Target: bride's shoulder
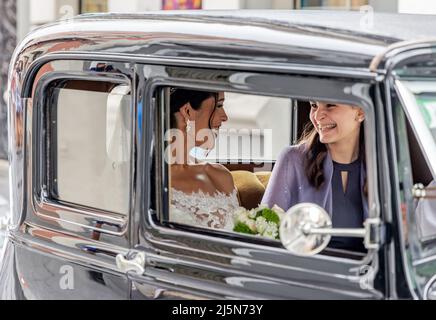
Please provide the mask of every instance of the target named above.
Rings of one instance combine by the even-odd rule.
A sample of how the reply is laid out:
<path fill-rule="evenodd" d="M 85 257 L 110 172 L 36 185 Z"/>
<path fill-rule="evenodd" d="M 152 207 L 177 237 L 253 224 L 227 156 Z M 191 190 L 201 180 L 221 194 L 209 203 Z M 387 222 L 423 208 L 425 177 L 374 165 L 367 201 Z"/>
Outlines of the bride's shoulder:
<path fill-rule="evenodd" d="M 226 176 L 231 175 L 230 171 L 224 166 L 222 164 L 216 163 L 205 163 L 204 166 L 204 170 L 209 173 L 215 175 L 221 175 Z"/>
<path fill-rule="evenodd" d="M 220 164 L 216 163 L 206 163 L 203 168 L 219 191 L 227 193 L 232 193 L 235 188 L 233 178 L 229 170 L 224 166 Z"/>

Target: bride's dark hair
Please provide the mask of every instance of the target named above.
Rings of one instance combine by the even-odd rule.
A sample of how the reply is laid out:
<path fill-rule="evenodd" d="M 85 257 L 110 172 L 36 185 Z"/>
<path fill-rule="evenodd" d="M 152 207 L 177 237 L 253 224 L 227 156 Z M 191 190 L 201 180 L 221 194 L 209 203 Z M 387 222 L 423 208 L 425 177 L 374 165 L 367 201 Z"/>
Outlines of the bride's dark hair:
<path fill-rule="evenodd" d="M 317 189 L 324 183 L 325 179 L 323 167 L 323 163 L 327 155 L 327 146 L 319 140 L 319 135 L 311 121 L 309 121 L 305 126 L 301 139 L 299 140 L 299 144 L 305 144 L 306 146 L 304 161 L 304 171 L 311 185 Z M 359 156 L 362 160 L 365 167 L 366 167 L 365 152 L 365 144 L 363 127 L 361 127 L 359 138 Z M 365 178 L 363 190 L 366 197 L 367 195 L 367 181 Z"/>
<path fill-rule="evenodd" d="M 170 91 L 170 128 L 176 128 L 176 122 L 175 113 L 179 112 L 181 107 L 189 102 L 191 106 L 194 110 L 200 109 L 202 102 L 211 97 L 215 97 L 215 103 L 217 100 L 217 94 L 216 92 L 185 89 L 171 88 Z M 213 111 L 209 120 L 209 128 L 212 116 L 214 112 Z"/>

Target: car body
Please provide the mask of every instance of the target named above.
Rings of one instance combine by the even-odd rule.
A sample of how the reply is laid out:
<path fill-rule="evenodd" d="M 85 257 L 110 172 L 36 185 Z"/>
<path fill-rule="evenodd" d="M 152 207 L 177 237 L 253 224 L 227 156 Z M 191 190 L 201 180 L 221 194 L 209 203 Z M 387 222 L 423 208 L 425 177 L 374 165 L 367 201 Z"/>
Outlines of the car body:
<path fill-rule="evenodd" d="M 9 81 L 9 146 L 12 212 L 4 248 L 0 279 L 0 296 L 4 299 L 158 299 L 162 298 L 217 299 L 432 299 L 436 291 L 436 233 L 423 239 L 419 236 L 414 206 L 418 200 L 427 201 L 415 184 L 428 184 L 435 176 L 434 137 L 415 129 L 420 126 L 401 81 L 432 80 L 436 75 L 436 21 L 430 16 L 376 14 L 368 18 L 356 12 L 281 11 L 207 11 L 131 14 L 89 14 L 39 28 L 30 34 L 18 47 L 11 62 Z M 320 255 L 305 257 L 292 254 L 279 245 L 158 223 L 157 217 L 168 210 L 168 175 L 162 162 L 164 113 L 160 112 L 157 88 L 170 85 L 308 99 L 335 99 L 365 106 L 367 112 L 366 129 L 370 216 L 373 220 L 366 229 L 368 253 L 363 257 Z M 129 136 L 122 138 L 129 147 L 122 152 L 114 151 L 112 159 L 128 154 L 122 161 L 95 165 L 87 174 L 91 179 L 75 185 L 65 198 L 60 197 L 59 172 L 79 172 L 91 159 L 87 143 L 83 143 L 83 157 L 68 158 L 68 150 L 57 144 L 57 115 L 63 110 L 50 107 L 62 96 L 53 94 L 60 86 L 89 91 L 103 82 L 113 84 L 128 96 Z M 109 201 L 119 195 L 112 181 L 93 182 L 101 177 L 99 166 L 120 170 L 118 183 L 129 192 L 115 209 Z M 86 115 L 68 114 L 78 132 L 98 123 L 98 112 Z M 428 167 L 422 177 L 412 176 L 413 164 L 418 168 Z M 418 143 L 409 143 L 404 139 L 412 134 Z M 95 203 L 101 196 L 106 205 L 98 208 Z M 74 197 L 82 189 L 83 203 Z M 421 154 L 417 161 L 409 158 Z M 94 134 L 88 140 L 100 139 Z M 427 209 L 426 215 L 436 215 Z"/>

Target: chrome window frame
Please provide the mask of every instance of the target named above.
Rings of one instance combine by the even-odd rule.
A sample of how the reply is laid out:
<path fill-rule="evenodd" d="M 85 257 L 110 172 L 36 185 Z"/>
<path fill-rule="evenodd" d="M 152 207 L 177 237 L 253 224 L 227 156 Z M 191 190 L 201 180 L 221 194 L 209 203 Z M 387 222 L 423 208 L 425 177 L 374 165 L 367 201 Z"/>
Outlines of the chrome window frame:
<path fill-rule="evenodd" d="M 417 128 L 425 128 L 427 127 L 419 110 L 420 109 L 413 94 L 400 79 L 394 79 L 394 85 L 404 110 L 410 123 L 414 133 L 417 138 L 419 145 L 434 178 L 436 179 L 436 143 L 429 130 L 420 130 Z"/>
<path fill-rule="evenodd" d="M 435 56 L 434 50 L 435 45 L 431 41 L 403 47 L 389 53 L 386 57 L 386 71 L 387 77 L 385 83 L 388 106 L 392 113 L 394 108 L 392 92 L 396 93 L 396 99 L 400 105 L 401 110 L 404 114 L 405 121 L 409 121 L 412 133 L 417 138 L 420 150 L 424 158 L 431 173 L 435 177 L 434 168 L 429 161 L 428 155 L 421 140 L 427 141 L 432 138 L 430 133 L 422 135 L 419 131 L 411 117 L 416 117 L 417 105 L 412 93 L 401 83 L 401 79 L 408 80 L 408 76 L 402 76 L 398 74 L 396 70 L 406 64 L 412 59 L 416 62 L 426 56 Z M 418 240 L 414 210 L 410 214 L 409 221 L 412 225 L 408 229 L 409 234 L 408 238 L 410 243 L 406 247 L 406 240 L 403 235 L 405 231 L 402 221 L 400 206 L 400 190 L 397 186 L 395 190 L 397 201 L 396 205 L 399 209 L 395 210 L 400 214 L 397 218 L 398 224 L 399 254 L 410 294 L 412 298 L 417 299 L 422 295 L 416 283 L 422 280 L 416 280 L 418 268 L 425 265 L 428 261 L 435 260 L 434 256 L 412 258 L 428 244 L 422 243 Z M 412 172 L 410 172 L 410 184 L 405 185 L 403 192 L 406 198 L 406 202 L 410 207 L 413 196 L 412 191 Z M 436 78 L 436 74 L 434 69 L 427 71 L 426 77 L 419 75 L 413 75 L 414 79 L 418 78 L 423 79 L 427 77 Z M 400 181 L 399 176 L 399 169 L 396 162 L 393 164 L 395 181 Z M 399 147 L 394 143 L 392 147 L 398 152 Z M 410 163 L 410 155 L 407 155 L 408 160 Z M 419 120 L 420 125 L 426 125 Z M 417 118 L 422 118 L 419 114 Z M 391 136 L 396 136 L 392 132 Z"/>
<path fill-rule="evenodd" d="M 58 199 L 51 198 L 46 189 L 48 177 L 46 173 L 48 159 L 52 157 L 43 146 L 46 144 L 43 132 L 45 131 L 42 118 L 45 116 L 42 114 L 49 111 L 45 110 L 45 103 L 49 98 L 45 94 L 54 81 L 65 80 L 101 81 L 127 85 L 131 88 L 132 94 L 132 100 L 131 105 L 134 110 L 134 92 L 132 83 L 126 76 L 119 74 L 118 75 L 109 73 L 77 71 L 58 72 L 54 71 L 43 75 L 38 81 L 35 88 L 35 96 L 39 98 L 34 103 L 34 111 L 32 129 L 34 133 L 39 133 L 33 135 L 32 147 L 37 148 L 31 153 L 34 159 L 32 167 L 32 202 L 35 209 L 35 214 L 41 218 L 46 219 L 73 224 L 83 228 L 101 233 L 116 236 L 123 236 L 127 231 L 129 222 L 133 206 L 132 198 L 133 190 L 132 183 L 130 183 L 129 198 L 129 213 L 126 215 L 97 208 L 93 208 L 76 203 L 72 203 Z M 78 223 L 65 218 L 61 218 L 62 215 L 80 216 L 82 221 L 86 221 L 88 223 Z M 131 175 L 134 175 L 134 146 L 132 143 L 130 166 Z M 103 226 L 105 225 L 117 230 L 115 231 Z M 131 144 L 133 141 L 133 129 L 132 131 Z M 95 227 L 100 223 L 103 227 Z"/>
<path fill-rule="evenodd" d="M 190 241 L 199 242 L 206 241 L 220 245 L 224 245 L 241 247 L 245 247 L 249 250 L 264 250 L 266 253 L 275 255 L 277 254 L 293 256 L 285 249 L 271 246 L 263 244 L 258 241 L 250 242 L 247 238 L 242 235 L 243 241 L 235 238 L 234 234 L 228 233 L 225 235 L 219 231 L 208 231 L 204 232 L 199 228 L 195 228 L 194 232 L 166 227 L 159 224 L 152 217 L 156 212 L 147 207 L 145 222 L 147 233 L 144 237 L 154 244 L 160 246 L 167 246 L 177 248 L 183 246 L 182 244 L 172 244 L 171 238 L 176 238 L 183 237 Z M 376 136 L 369 129 L 365 130 L 365 140 L 371 142 L 366 144 L 367 150 L 367 166 L 368 178 L 369 190 L 372 190 L 369 196 L 369 209 L 373 216 L 380 216 L 380 202 L 378 197 L 377 174 L 377 160 L 375 152 L 369 152 L 369 146 L 376 147 Z M 157 87 L 174 86 L 193 88 L 207 90 L 219 90 L 250 94 L 249 89 L 228 88 L 223 85 L 185 80 L 166 79 L 161 77 L 154 78 L 150 77 L 145 90 L 151 98 Z M 378 270 L 378 258 L 377 254 L 378 250 L 370 250 L 364 259 L 358 261 L 335 257 L 318 255 L 310 258 L 301 258 L 305 261 L 327 261 L 343 263 L 346 262 L 356 266 L 369 263 Z M 165 201 L 168 205 L 168 187 L 156 185 L 156 201 Z M 374 77 L 373 81 L 359 81 L 357 86 L 349 89 L 357 95 L 362 94 L 365 89 L 364 83 L 368 84 L 368 88 L 377 81 Z M 358 102 L 368 110 L 374 110 L 374 105 L 369 95 L 365 98 L 361 95 Z M 304 96 L 279 94 L 267 91 L 269 92 L 263 92 L 264 95 L 285 97 L 291 99 L 305 99 Z M 356 104 L 356 100 L 352 101 L 344 99 L 323 98 L 323 100 Z M 326 82 L 339 81 L 344 79 L 310 77 L 311 80 L 318 80 Z M 372 111 L 367 114 L 367 122 L 375 126 L 375 113 Z M 164 165 L 159 164 L 158 173 L 164 175 L 163 183 L 168 180 L 165 176 Z M 156 209 L 159 211 L 165 209 L 165 205 L 162 205 Z M 164 150 L 161 146 L 153 146 L 158 150 Z M 298 77 L 298 75 L 292 75 L 286 74 L 287 77 Z M 278 76 L 273 74 L 268 73 L 269 76 Z M 154 134 L 160 128 L 156 127 Z M 260 75 L 265 75 L 265 73 L 256 73 Z M 286 263 L 283 267 L 290 267 Z M 185 68 L 193 68 L 190 66 L 185 66 Z M 153 139 L 156 141 L 161 141 L 161 139 Z M 156 124 L 162 126 L 164 123 Z M 218 234 L 223 236 L 217 237 Z M 309 96 L 313 98 L 316 96 Z M 156 118 L 155 121 L 160 119 Z"/>
<path fill-rule="evenodd" d="M 217 230 L 212 230 L 182 225 L 178 225 L 169 221 L 164 221 L 163 224 L 169 226 L 176 226 L 181 230 L 185 230 L 188 232 L 203 230 L 204 234 L 219 235 L 225 238 L 233 239 L 235 238 L 245 240 L 245 241 L 260 244 L 268 244 L 279 247 L 281 246 L 280 242 L 270 241 L 267 239 L 254 239 L 235 233 L 224 232 Z M 162 202 L 156 211 L 164 210 L 164 215 L 168 216 L 168 205 L 169 201 L 167 184 L 169 180 L 168 175 L 167 165 L 162 165 L 162 162 L 161 165 L 157 167 L 158 173 L 157 175 L 163 177 L 161 182 L 165 187 L 156 186 L 160 191 L 162 196 L 158 197 L 157 203 Z M 213 85 L 209 86 L 202 85 L 202 86 L 190 84 L 173 82 L 162 82 L 155 86 L 156 91 L 163 87 L 180 87 L 178 88 L 218 91 L 223 89 Z M 166 120 L 160 118 L 169 111 L 166 106 L 166 110 L 164 112 L 158 113 L 157 121 L 161 121 L 157 125 L 158 129 L 165 125 Z M 245 94 L 251 94 L 247 92 L 234 90 L 232 91 L 224 90 L 227 92 L 231 92 Z M 297 99 L 295 97 L 281 96 L 276 96 L 282 98 L 288 98 L 291 100 Z M 161 143 L 157 147 L 163 152 L 165 151 Z M 163 141 L 161 134 L 156 141 Z M 369 130 L 366 130 L 365 138 L 368 138 Z M 372 170 L 368 164 L 368 171 Z M 341 102 L 345 103 L 345 101 L 335 100 Z M 375 218 L 381 216 L 370 216 Z M 264 95 L 263 93 L 258 95 Z"/>

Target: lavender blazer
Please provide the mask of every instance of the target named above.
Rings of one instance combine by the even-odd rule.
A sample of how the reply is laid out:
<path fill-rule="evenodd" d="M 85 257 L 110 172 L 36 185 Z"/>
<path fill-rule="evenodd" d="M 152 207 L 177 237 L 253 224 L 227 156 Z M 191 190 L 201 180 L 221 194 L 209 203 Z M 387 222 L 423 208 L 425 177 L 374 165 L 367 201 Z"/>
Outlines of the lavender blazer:
<path fill-rule="evenodd" d="M 284 149 L 280 154 L 275 164 L 272 174 L 261 202 L 271 207 L 277 205 L 286 211 L 294 205 L 303 202 L 309 202 L 317 204 L 325 209 L 331 217 L 332 213 L 332 189 L 333 163 L 330 154 L 328 153 L 323 163 L 324 169 L 325 181 L 318 190 L 311 186 L 304 172 L 304 160 L 305 144 L 291 146 Z M 367 199 L 363 193 L 363 187 L 366 175 L 366 170 L 362 161 L 361 168 L 361 175 L 360 180 L 363 203 L 364 219 L 368 218 L 368 204 Z"/>

